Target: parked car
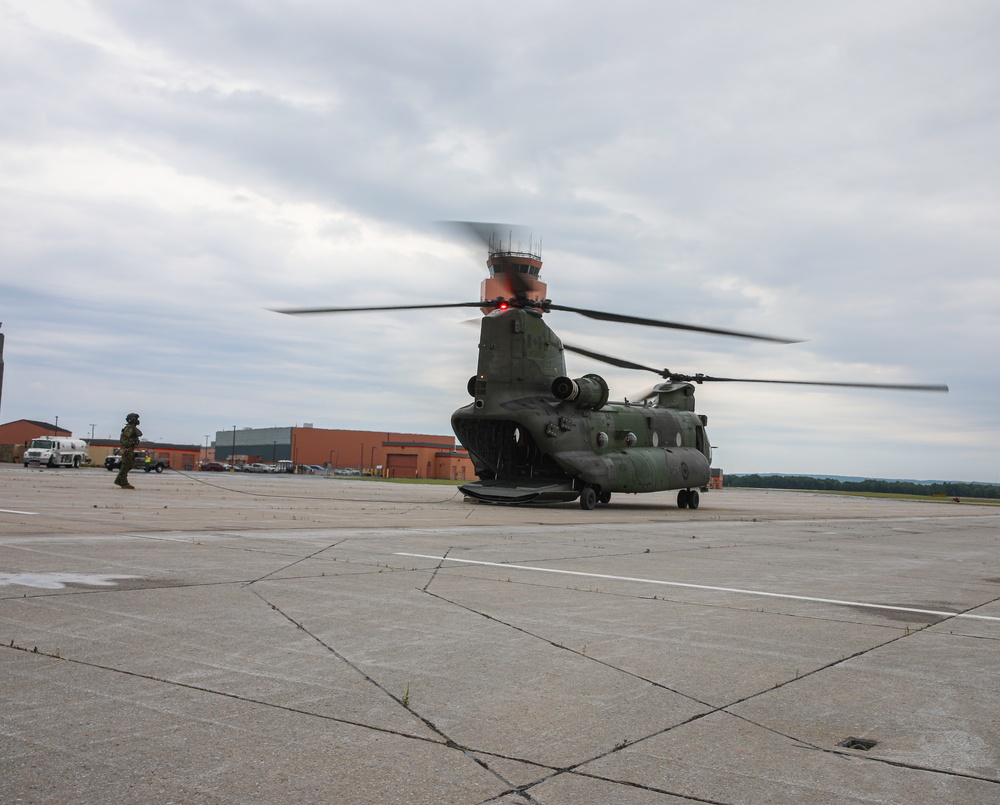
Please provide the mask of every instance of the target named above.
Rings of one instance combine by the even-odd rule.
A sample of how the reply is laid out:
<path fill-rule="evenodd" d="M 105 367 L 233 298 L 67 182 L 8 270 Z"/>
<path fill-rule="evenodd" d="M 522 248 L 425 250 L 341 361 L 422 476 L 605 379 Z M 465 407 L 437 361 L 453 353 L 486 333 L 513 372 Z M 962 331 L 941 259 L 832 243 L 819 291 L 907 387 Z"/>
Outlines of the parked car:
<path fill-rule="evenodd" d="M 230 466 L 224 463 L 212 461 L 201 462 L 200 469 L 203 471 L 225 472 L 230 470 Z"/>

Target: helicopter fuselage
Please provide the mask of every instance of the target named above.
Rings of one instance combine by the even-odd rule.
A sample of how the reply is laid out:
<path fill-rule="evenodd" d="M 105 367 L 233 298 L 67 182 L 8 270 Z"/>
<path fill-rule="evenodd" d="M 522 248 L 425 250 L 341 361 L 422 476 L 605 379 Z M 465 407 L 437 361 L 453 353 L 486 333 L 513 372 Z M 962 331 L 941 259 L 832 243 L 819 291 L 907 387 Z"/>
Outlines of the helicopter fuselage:
<path fill-rule="evenodd" d="M 640 403 L 608 402 L 608 386 L 601 376 L 590 374 L 572 381 L 566 374 L 563 344 L 536 311 L 514 307 L 489 313 L 482 321 L 477 374 L 468 383 L 473 402 L 454 412 L 451 426 L 472 458 L 479 480 L 461 487 L 468 496 L 492 502 L 509 503 L 568 501 L 579 497 L 585 509 L 589 500 L 607 502 L 611 493 L 636 493 L 675 489 L 692 491 L 709 484 L 711 449 L 705 428 L 706 420 L 694 412 L 694 387 L 688 383 L 663 383 L 655 389 L 655 396 Z"/>

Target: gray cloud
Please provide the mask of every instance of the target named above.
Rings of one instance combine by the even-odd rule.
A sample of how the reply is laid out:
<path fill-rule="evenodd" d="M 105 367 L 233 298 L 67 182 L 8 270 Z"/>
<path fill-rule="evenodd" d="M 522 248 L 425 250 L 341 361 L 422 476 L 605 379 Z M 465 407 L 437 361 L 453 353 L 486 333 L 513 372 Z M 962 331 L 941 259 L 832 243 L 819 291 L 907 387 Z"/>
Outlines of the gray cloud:
<path fill-rule="evenodd" d="M 1000 12 L 990 3 L 714 4 L 627 2 L 611 6 L 553 1 L 495 8 L 453 2 L 405 5 L 103 2 L 51 9 L 44 3 L 11 2 L 1 14 L 0 233 L 7 367 L 2 419 L 70 417 L 116 432 L 122 412 L 137 407 L 172 440 L 197 442 L 220 427 L 313 421 L 320 426 L 447 432 L 450 411 L 465 402 L 464 380 L 475 370 L 475 334 L 450 313 L 293 320 L 265 310 L 282 305 L 459 301 L 476 298 L 486 256 L 445 236 L 432 222 L 446 218 L 519 221 L 543 240 L 550 294 L 566 304 L 807 338 L 807 344 L 775 347 L 551 317 L 566 341 L 685 371 L 792 378 L 949 382 L 950 396 L 705 387 L 698 394 L 728 471 L 803 471 L 998 480 L 995 358 L 998 242 L 998 34 Z M 573 357 L 570 371 L 602 371 L 622 396 L 646 380 Z M 55 389 L 70 378 L 81 391 L 69 401 Z"/>

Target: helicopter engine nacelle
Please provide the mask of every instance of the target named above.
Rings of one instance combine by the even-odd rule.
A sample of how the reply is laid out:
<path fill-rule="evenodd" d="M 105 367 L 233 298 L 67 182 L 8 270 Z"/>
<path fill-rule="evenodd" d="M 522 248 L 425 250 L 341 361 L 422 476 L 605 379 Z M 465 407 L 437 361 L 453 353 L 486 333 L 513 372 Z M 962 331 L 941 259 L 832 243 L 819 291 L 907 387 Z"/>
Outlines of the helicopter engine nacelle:
<path fill-rule="evenodd" d="M 596 410 L 602 408 L 609 400 L 609 387 L 606 381 L 601 376 L 594 374 L 588 374 L 581 378 L 574 380 L 567 377 L 558 377 L 553 381 L 551 389 L 553 395 L 558 399 L 574 403 L 579 408 L 586 408 Z"/>

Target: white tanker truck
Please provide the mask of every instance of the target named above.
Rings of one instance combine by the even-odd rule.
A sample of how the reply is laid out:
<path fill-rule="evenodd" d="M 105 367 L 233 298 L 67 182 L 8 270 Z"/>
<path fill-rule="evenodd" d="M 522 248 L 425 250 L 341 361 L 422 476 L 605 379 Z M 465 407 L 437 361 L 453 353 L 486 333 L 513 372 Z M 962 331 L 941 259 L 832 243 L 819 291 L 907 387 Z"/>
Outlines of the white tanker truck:
<path fill-rule="evenodd" d="M 23 455 L 23 466 L 72 467 L 78 467 L 91 461 L 87 452 L 88 446 L 86 441 L 79 439 L 52 436 L 54 437 L 41 437 L 33 439 Z"/>

